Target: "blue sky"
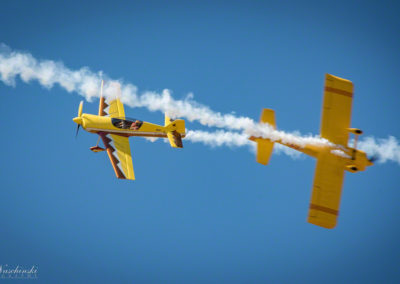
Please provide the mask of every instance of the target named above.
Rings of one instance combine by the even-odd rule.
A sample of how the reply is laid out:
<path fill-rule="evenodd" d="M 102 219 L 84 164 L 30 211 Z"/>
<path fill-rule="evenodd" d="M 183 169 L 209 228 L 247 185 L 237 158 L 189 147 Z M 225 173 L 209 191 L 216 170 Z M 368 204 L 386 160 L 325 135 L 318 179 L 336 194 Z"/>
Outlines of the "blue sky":
<path fill-rule="evenodd" d="M 105 153 L 93 154 L 88 148 L 96 143 L 97 137 L 82 131 L 75 140 L 75 125 L 72 121 L 82 97 L 56 86 L 49 90 L 34 82 L 27 84 L 18 79 L 15 88 L 0 83 L 3 136 L 0 145 L 3 160 L 1 164 L 0 233 L 0 264 L 38 265 L 40 282 L 52 282 L 207 283 L 302 283 L 375 282 L 398 283 L 400 279 L 399 223 L 400 219 L 399 164 L 391 162 L 376 165 L 358 174 L 346 174 L 338 226 L 333 231 L 307 224 L 306 219 L 316 161 L 307 156 L 296 160 L 282 154 L 273 155 L 269 166 L 260 166 L 247 148 L 211 148 L 201 144 L 184 141 L 185 149 L 173 149 L 160 141 L 152 143 L 140 138 L 130 138 L 137 181 L 129 182 L 117 180 Z M 221 113 L 234 113 L 258 119 L 262 107 L 275 109 L 278 129 L 319 134 L 324 74 L 329 73 L 351 80 L 355 86 L 352 125 L 364 130 L 365 136 L 387 138 L 390 134 L 400 140 L 398 86 L 400 37 L 399 5 L 392 1 L 373 2 L 349 1 L 326 2 L 318 1 L 264 1 L 168 2 L 146 1 L 126 3 L 94 1 L 2 1 L 0 12 L 0 40 L 14 50 L 31 52 L 36 58 L 62 61 L 68 68 L 77 69 L 87 65 L 94 72 L 102 70 L 110 77 L 135 84 L 141 91 L 170 89 L 177 100 L 193 91 L 195 100 Z M 162 112 L 150 112 L 143 108 L 126 108 L 126 115 L 161 124 L 164 119 Z M 98 101 L 84 103 L 84 113 L 97 113 Z M 190 129 L 214 130 L 195 123 L 186 123 Z"/>

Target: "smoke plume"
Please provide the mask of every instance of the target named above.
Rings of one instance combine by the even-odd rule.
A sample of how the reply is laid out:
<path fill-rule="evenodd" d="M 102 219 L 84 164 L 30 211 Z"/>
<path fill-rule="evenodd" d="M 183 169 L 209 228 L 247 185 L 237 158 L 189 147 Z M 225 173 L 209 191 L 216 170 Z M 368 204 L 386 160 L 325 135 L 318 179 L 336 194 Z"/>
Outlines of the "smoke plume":
<path fill-rule="evenodd" d="M 257 123 L 251 118 L 229 114 L 223 114 L 213 111 L 208 107 L 195 101 L 190 93 L 184 100 L 178 100 L 173 98 L 170 90 L 165 89 L 161 93 L 153 92 L 139 92 L 135 85 L 117 80 L 110 79 L 101 72 L 92 72 L 89 68 L 85 67 L 75 70 L 68 69 L 63 63 L 50 60 L 39 60 L 33 57 L 30 53 L 14 51 L 2 43 L 0 49 L 0 80 L 7 85 L 15 86 L 18 77 L 24 82 L 38 81 L 43 87 L 51 89 L 54 85 L 58 85 L 67 91 L 77 93 L 89 101 L 99 97 L 100 92 L 99 88 L 102 78 L 106 81 L 104 88 L 104 95 L 108 97 L 115 96 L 116 90 L 120 89 L 122 102 L 126 105 L 132 107 L 144 107 L 151 111 L 159 111 L 168 113 L 172 117 L 182 117 L 192 122 L 196 121 L 205 126 L 224 129 L 212 133 L 204 131 L 188 131 L 187 140 L 194 142 L 199 142 L 212 147 L 224 146 L 235 147 L 247 146 L 254 147 L 254 143 L 248 140 L 248 136 L 256 136 L 298 145 L 303 148 L 306 144 L 321 145 L 332 145 L 330 142 L 317 136 L 302 136 L 298 133 L 289 133 L 273 129 L 270 125 Z M 395 138 L 391 136 L 387 139 L 377 139 L 369 137 L 359 142 L 360 148 L 365 150 L 369 154 L 378 156 L 381 162 L 392 161 L 400 163 L 400 149 L 399 144 Z M 299 156 L 296 151 L 277 144 L 276 149 L 293 157 Z"/>

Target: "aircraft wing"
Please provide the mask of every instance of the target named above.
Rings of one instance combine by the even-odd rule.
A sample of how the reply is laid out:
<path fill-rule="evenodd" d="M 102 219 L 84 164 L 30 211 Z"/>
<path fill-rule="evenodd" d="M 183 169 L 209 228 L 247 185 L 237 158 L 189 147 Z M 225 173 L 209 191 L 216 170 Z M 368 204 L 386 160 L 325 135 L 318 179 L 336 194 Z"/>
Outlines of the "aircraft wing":
<path fill-rule="evenodd" d="M 321 153 L 317 160 L 313 187 L 308 216 L 308 222 L 326 228 L 335 228 L 339 211 L 342 187 L 344 176 L 344 161 L 339 157 L 329 153 Z"/>
<path fill-rule="evenodd" d="M 109 99 L 105 98 L 101 95 L 99 106 L 98 116 L 102 116 L 117 117 L 125 117 L 125 114 L 123 105 L 121 101 L 120 100 L 120 89 L 118 86 L 118 92 L 115 97 L 116 98 Z"/>
<path fill-rule="evenodd" d="M 112 165 L 116 174 L 117 178 L 122 179 L 126 179 L 133 180 L 135 179 L 132 161 L 129 141 L 127 137 L 117 135 L 109 134 L 102 134 L 101 137 L 105 146 Z"/>
<path fill-rule="evenodd" d="M 333 143 L 347 146 L 349 135 L 347 128 L 350 128 L 351 112 L 353 93 L 353 86 L 352 82 L 326 73 L 325 81 L 324 98 L 321 125 L 321 137 L 325 138 Z"/>

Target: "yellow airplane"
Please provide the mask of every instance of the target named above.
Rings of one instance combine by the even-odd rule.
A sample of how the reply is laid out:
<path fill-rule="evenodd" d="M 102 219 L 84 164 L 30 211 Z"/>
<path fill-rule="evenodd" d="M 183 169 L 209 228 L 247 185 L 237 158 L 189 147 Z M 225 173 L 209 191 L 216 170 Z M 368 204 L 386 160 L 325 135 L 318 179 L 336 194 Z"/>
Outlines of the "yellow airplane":
<path fill-rule="evenodd" d="M 98 115 L 82 113 L 83 101 L 80 103 L 77 117 L 73 118 L 73 121 L 78 124 L 76 135 L 81 125 L 86 131 L 100 135 L 96 146 L 89 148 L 94 152 L 98 152 L 106 150 L 116 175 L 120 179 L 135 180 L 129 141 L 128 138 L 131 136 L 154 137 L 161 138 L 168 138 L 171 146 L 175 148 L 183 148 L 182 140 L 185 136 L 185 121 L 180 119 L 174 120 L 165 115 L 165 125 L 163 126 L 154 124 L 131 118 L 125 117 L 124 107 L 118 95 L 113 99 L 109 101 L 103 97 L 102 91 L 104 82 L 102 80 L 101 87 L 101 94 Z M 105 149 L 97 145 L 101 137 Z"/>
<path fill-rule="evenodd" d="M 308 216 L 308 222 L 325 228 L 333 228 L 336 226 L 340 202 L 345 170 L 353 173 L 365 170 L 367 166 L 373 165 L 373 159 L 368 159 L 366 153 L 356 148 L 358 136 L 362 134 L 361 130 L 354 128 L 350 128 L 351 112 L 353 93 L 353 86 L 352 82 L 326 73 L 320 136 L 330 141 L 332 146 L 316 146 L 310 144 L 303 146 L 287 143 L 281 140 L 272 141 L 261 137 L 250 137 L 249 139 L 257 143 L 257 151 L 256 158 L 257 162 L 266 165 L 268 163 L 273 150 L 274 141 L 311 156 L 317 159 L 314 181 Z M 273 110 L 269 109 L 263 109 L 260 122 L 269 124 L 276 130 L 275 115 Z M 353 148 L 348 146 L 349 133 L 353 133 L 355 137 Z"/>

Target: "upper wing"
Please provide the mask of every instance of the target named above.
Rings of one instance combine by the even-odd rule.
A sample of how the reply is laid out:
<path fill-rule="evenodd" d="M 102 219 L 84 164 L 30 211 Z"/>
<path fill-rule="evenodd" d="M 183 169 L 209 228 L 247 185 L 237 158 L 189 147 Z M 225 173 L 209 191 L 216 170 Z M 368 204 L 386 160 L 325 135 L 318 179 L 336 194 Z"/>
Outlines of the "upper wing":
<path fill-rule="evenodd" d="M 353 86 L 352 82 L 326 73 L 324 95 L 323 110 L 321 124 L 321 137 L 325 138 L 333 143 L 347 146 L 349 134 L 346 128 L 350 128 L 351 112 L 353 93 Z"/>
<path fill-rule="evenodd" d="M 119 98 L 120 96 L 120 88 L 118 85 L 117 88 L 118 90 L 116 95 L 115 98 L 111 99 L 107 99 L 103 97 L 102 92 L 103 86 L 103 82 L 102 80 L 101 91 L 101 95 L 98 114 L 100 116 L 105 116 L 109 115 L 111 117 L 125 117 L 125 114 L 123 105 Z"/>
<path fill-rule="evenodd" d="M 105 146 L 112 165 L 114 169 L 117 178 L 134 180 L 135 178 L 134 174 L 132 161 L 130 147 L 128 137 L 118 136 L 120 135 L 106 134 L 102 134 L 101 137 Z"/>
<path fill-rule="evenodd" d="M 321 153 L 317 160 L 312 194 L 311 198 L 308 218 L 308 222 L 320 226 L 327 228 L 335 228 L 339 211 L 342 187 L 344 176 L 344 161 L 337 156 L 327 153 Z"/>

